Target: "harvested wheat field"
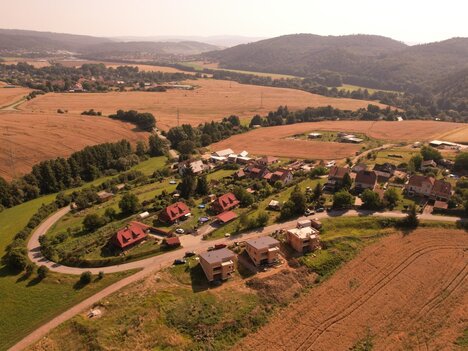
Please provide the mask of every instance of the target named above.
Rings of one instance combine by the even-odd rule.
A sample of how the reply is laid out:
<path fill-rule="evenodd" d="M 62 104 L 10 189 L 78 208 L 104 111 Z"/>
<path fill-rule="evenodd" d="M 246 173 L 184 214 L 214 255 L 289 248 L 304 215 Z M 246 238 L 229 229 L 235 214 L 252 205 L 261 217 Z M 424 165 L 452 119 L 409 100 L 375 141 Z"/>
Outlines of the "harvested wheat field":
<path fill-rule="evenodd" d="M 349 350 L 359 340 L 371 335 L 375 350 L 452 350 L 455 339 L 462 335 L 468 313 L 468 255 L 468 234 L 462 231 L 439 229 L 419 229 L 406 236 L 394 234 L 363 250 L 359 256 L 342 268 L 319 287 L 314 288 L 284 309 L 259 331 L 249 336 L 236 346 L 234 350 Z"/>
<path fill-rule="evenodd" d="M 0 89 L 0 108 L 3 107 L 10 105 L 19 100 L 30 93 L 32 90 L 28 88 L 19 87 L 13 88 L 5 88 L 3 82 L 1 82 Z"/>
<path fill-rule="evenodd" d="M 256 129 L 247 133 L 236 135 L 228 139 L 221 141 L 210 146 L 212 150 L 231 148 L 235 150 L 245 149 L 253 154 L 287 157 L 326 159 L 339 159 L 352 155 L 362 147 L 358 144 L 347 144 L 332 142 L 324 142 L 312 140 L 292 139 L 285 139 L 296 134 L 317 131 L 342 131 L 363 133 L 370 137 L 391 142 L 404 141 L 408 142 L 429 140 L 437 138 L 441 134 L 448 135 L 452 132 L 459 133 L 463 128 L 466 142 L 468 139 L 468 127 L 459 123 L 428 121 L 418 121 L 393 122 L 381 121 L 330 121 L 301 123 L 289 125 Z"/>
<path fill-rule="evenodd" d="M 26 111 L 54 113 L 59 108 L 67 110 L 71 113 L 78 113 L 93 108 L 106 114 L 114 113 L 119 109 L 133 109 L 143 112 L 151 112 L 156 116 L 158 128 L 167 129 L 177 125 L 177 110 L 179 109 L 180 123 L 189 123 L 194 125 L 213 120 L 220 120 L 225 117 L 234 114 L 240 117 L 251 117 L 256 114 L 264 115 L 282 105 L 287 105 L 291 110 L 314 106 L 322 106 L 331 105 L 337 108 L 352 110 L 368 106 L 369 101 L 326 97 L 305 92 L 300 90 L 246 85 L 228 81 L 205 79 L 185 82 L 199 87 L 193 90 L 170 90 L 164 93 L 152 92 L 122 92 L 78 94 L 68 93 L 52 93 L 40 96 L 21 105 L 21 109 Z"/>
<path fill-rule="evenodd" d="M 66 115 L 49 114 L 9 113 L 0 113 L 0 175 L 8 180 L 28 172 L 34 164 L 40 161 L 68 155 L 85 147 L 85 146 L 124 139 L 134 141 L 148 137 L 148 133 L 135 131 L 135 126 L 131 124 L 113 120 L 103 117 L 70 116 Z"/>

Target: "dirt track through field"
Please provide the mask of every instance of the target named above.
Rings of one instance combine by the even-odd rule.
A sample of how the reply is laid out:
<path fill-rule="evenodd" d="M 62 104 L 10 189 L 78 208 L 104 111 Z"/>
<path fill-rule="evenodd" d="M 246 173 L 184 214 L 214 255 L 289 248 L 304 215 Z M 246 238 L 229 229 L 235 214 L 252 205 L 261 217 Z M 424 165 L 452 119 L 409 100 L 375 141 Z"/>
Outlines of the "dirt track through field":
<path fill-rule="evenodd" d="M 407 349 L 438 350 L 451 349 L 452 342 L 462 333 L 468 310 L 468 236 L 466 232 L 440 229 L 420 229 L 406 236 L 392 235 L 365 249 L 358 257 L 336 273 L 330 280 L 311 290 L 278 314 L 273 320 L 258 332 L 249 336 L 237 346 L 234 350 L 347 350 L 368 334 L 373 336 L 375 350 L 398 350 Z"/>
<path fill-rule="evenodd" d="M 2 85 L 0 85 L 0 108 L 3 107 L 10 105 L 24 97 L 29 94 L 32 90 L 28 88 L 19 87 L 13 88 L 6 88 Z"/>

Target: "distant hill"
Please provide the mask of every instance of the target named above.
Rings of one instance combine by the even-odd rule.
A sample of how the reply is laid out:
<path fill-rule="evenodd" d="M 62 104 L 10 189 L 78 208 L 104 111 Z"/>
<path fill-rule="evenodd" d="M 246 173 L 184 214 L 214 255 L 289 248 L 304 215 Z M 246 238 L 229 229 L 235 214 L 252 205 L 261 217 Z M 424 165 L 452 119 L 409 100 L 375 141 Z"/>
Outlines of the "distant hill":
<path fill-rule="evenodd" d="M 309 77 L 313 77 L 324 72 L 334 72 L 339 74 L 344 82 L 351 84 L 361 85 L 374 88 L 418 91 L 432 85 L 435 80 L 468 67 L 468 38 L 455 38 L 440 42 L 414 46 L 410 46 L 386 37 L 369 35 L 325 36 L 309 34 L 296 34 L 283 36 L 221 50 L 204 54 L 205 58 L 219 62 L 221 67 L 244 70 L 278 73 Z"/>
<path fill-rule="evenodd" d="M 55 52 L 61 52 L 66 51 L 102 59 L 131 59 L 142 58 L 153 59 L 166 56 L 175 55 L 196 55 L 201 53 L 220 49 L 219 46 L 193 41 L 169 42 L 153 42 L 149 41 L 127 42 L 120 42 L 107 38 L 79 35 L 24 30 L 6 29 L 0 29 L 0 54 L 6 55 L 10 54 L 15 55 L 27 55 L 30 53 L 37 55 L 48 55 Z"/>
<path fill-rule="evenodd" d="M 172 42 L 193 41 L 205 43 L 217 46 L 220 48 L 224 48 L 254 42 L 265 39 L 267 39 L 262 37 L 252 37 L 232 35 L 203 36 L 187 36 L 165 35 L 158 35 L 156 36 L 126 36 L 111 38 L 117 41 L 129 42 L 127 41 L 141 41 L 164 42 Z"/>
<path fill-rule="evenodd" d="M 126 59 L 136 58 L 141 59 L 145 58 L 149 59 L 162 56 L 179 55 L 197 55 L 201 53 L 218 49 L 220 47 L 204 43 L 190 41 L 178 42 L 151 42 L 141 41 L 139 42 L 108 42 L 86 47 L 82 52 L 88 57 L 106 59 Z"/>
<path fill-rule="evenodd" d="M 0 51 L 12 51 L 16 50 L 37 51 L 55 51 L 59 50 L 78 51 L 88 46 L 109 42 L 112 40 L 109 39 L 90 36 L 69 34 L 23 30 L 7 29 L 0 29 Z"/>

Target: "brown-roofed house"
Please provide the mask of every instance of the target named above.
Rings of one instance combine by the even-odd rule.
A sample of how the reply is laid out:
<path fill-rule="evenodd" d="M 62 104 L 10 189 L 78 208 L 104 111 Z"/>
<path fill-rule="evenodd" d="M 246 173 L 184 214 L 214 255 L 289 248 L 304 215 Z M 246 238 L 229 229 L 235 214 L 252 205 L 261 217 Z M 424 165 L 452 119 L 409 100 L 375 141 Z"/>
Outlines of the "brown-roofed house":
<path fill-rule="evenodd" d="M 405 190 L 411 195 L 415 194 L 422 196 L 430 196 L 435 179 L 432 177 L 428 177 L 420 175 L 412 175 L 408 182 L 405 186 Z"/>
<path fill-rule="evenodd" d="M 221 213 L 232 209 L 239 205 L 239 201 L 234 194 L 230 192 L 230 193 L 225 194 L 220 196 L 213 202 L 212 206 L 213 210 L 217 213 Z"/>
<path fill-rule="evenodd" d="M 111 240 L 114 245 L 121 249 L 127 249 L 135 244 L 140 242 L 146 238 L 150 227 L 142 223 L 138 222 L 132 222 L 124 228 L 120 229 L 112 238 Z"/>
<path fill-rule="evenodd" d="M 291 171 L 284 169 L 279 169 L 272 173 L 269 182 L 274 183 L 278 181 L 280 181 L 285 185 L 289 184 L 293 179 L 293 175 Z"/>
<path fill-rule="evenodd" d="M 251 239 L 246 241 L 246 251 L 253 262 L 257 266 L 268 264 L 271 264 L 278 260 L 279 248 L 279 241 L 269 236 L 265 236 L 257 238 Z"/>
<path fill-rule="evenodd" d="M 344 176 L 347 174 L 349 175 L 352 169 L 345 167 L 334 166 L 330 168 L 330 169 L 327 182 L 326 187 L 333 190 L 342 185 Z"/>
<path fill-rule="evenodd" d="M 271 156 L 264 156 L 257 160 L 258 165 L 259 164 L 265 166 L 272 164 L 278 163 L 279 161 L 279 159 L 275 157 Z"/>
<path fill-rule="evenodd" d="M 174 223 L 190 214 L 190 210 L 189 208 L 185 203 L 181 202 L 177 202 L 168 206 L 160 212 L 159 216 L 159 220 L 166 223 Z"/>
<path fill-rule="evenodd" d="M 355 189 L 359 191 L 367 189 L 374 190 L 377 183 L 377 176 L 376 172 L 367 170 L 363 170 L 358 172 L 357 172 L 355 180 Z"/>
<path fill-rule="evenodd" d="M 199 255 L 200 259 L 200 264 L 209 282 L 216 280 L 225 280 L 229 278 L 235 270 L 236 255 L 228 249 L 224 248 L 215 250 L 202 253 Z"/>
<path fill-rule="evenodd" d="M 448 201 L 450 198 L 452 194 L 451 184 L 442 180 L 435 180 L 431 192 L 430 197 L 435 200 L 438 201 Z"/>
<path fill-rule="evenodd" d="M 98 199 L 99 202 L 102 203 L 108 201 L 112 198 L 113 198 L 114 194 L 110 192 L 105 191 L 101 191 L 97 193 Z"/>

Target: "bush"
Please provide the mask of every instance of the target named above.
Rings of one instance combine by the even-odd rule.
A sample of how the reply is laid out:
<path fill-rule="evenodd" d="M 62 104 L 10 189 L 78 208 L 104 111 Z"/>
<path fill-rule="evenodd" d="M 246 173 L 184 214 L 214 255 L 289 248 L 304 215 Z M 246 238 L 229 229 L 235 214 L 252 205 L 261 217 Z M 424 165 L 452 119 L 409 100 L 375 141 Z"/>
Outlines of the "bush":
<path fill-rule="evenodd" d="M 43 265 L 42 265 L 38 268 L 37 272 L 38 276 L 41 280 L 47 277 L 47 276 L 49 272 L 49 268 Z"/>
<path fill-rule="evenodd" d="M 83 285 L 86 285 L 90 283 L 92 279 L 92 275 L 90 271 L 86 271 L 81 274 L 79 282 Z"/>
<path fill-rule="evenodd" d="M 101 270 L 98 274 L 98 279 L 101 280 L 104 278 L 105 273 L 102 271 Z"/>

